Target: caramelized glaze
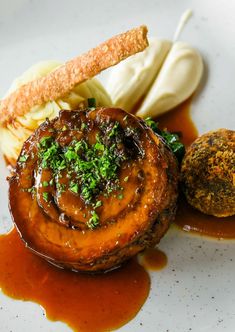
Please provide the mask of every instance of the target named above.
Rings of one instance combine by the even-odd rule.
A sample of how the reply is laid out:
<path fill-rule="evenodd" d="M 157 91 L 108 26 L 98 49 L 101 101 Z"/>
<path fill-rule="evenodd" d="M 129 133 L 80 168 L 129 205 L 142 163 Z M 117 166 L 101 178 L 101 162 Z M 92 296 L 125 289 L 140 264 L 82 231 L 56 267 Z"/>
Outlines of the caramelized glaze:
<path fill-rule="evenodd" d="M 45 310 L 48 318 L 55 321 L 58 320 L 65 322 L 73 329 L 79 331 L 105 331 L 114 329 L 123 325 L 133 318 L 138 312 L 144 303 L 148 295 L 150 286 L 150 280 L 148 275 L 144 268 L 138 264 L 136 260 L 131 260 L 124 266 L 118 270 L 104 274 L 93 275 L 81 274 L 59 269 L 51 265 L 26 249 L 16 230 L 14 229 L 8 234 L 0 236 L 0 287 L 5 294 L 16 299 L 34 301 L 40 304 Z"/>

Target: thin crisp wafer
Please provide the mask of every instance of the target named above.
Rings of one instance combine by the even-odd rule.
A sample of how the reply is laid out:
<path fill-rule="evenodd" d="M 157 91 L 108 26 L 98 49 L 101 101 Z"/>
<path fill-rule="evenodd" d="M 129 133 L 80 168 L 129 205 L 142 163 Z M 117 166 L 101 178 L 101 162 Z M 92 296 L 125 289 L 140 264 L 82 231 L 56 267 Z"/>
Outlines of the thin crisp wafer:
<path fill-rule="evenodd" d="M 74 86 L 83 82 L 93 77 L 102 71 L 116 64 L 134 54 L 142 51 L 148 46 L 147 33 L 147 26 L 141 26 L 114 37 L 85 53 L 67 62 L 44 77 L 32 81 L 22 86 L 0 102 L 0 122 L 5 123 L 12 122 L 16 117 L 24 115 L 28 110 L 37 105 L 41 105 L 49 101 L 56 100 L 64 96 L 72 90 Z"/>

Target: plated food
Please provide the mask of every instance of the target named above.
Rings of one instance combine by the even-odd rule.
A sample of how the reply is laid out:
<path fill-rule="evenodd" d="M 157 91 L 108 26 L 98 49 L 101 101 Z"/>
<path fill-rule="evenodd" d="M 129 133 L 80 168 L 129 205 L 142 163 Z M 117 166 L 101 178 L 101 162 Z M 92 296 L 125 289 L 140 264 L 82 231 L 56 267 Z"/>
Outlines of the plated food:
<path fill-rule="evenodd" d="M 162 40 L 155 38 L 149 38 L 149 47 L 142 52 L 131 57 L 120 63 L 118 66 L 114 67 L 108 81 L 107 88 L 115 106 L 120 107 L 128 111 L 135 111 L 137 116 L 145 118 L 150 116 L 154 118 L 171 110 L 191 96 L 198 86 L 202 77 L 203 71 L 203 63 L 202 58 L 199 52 L 189 44 L 178 41 L 173 43 L 169 40 Z M 124 84 L 128 86 L 123 89 Z"/>
<path fill-rule="evenodd" d="M 111 39 L 85 54 L 63 64 L 47 62 L 34 67 L 13 84 L 12 88 L 0 104 L 0 131 L 2 148 L 5 158 L 14 168 L 9 179 L 9 205 L 14 224 L 27 249 L 56 266 L 78 272 L 103 272 L 115 269 L 145 249 L 154 247 L 160 240 L 175 217 L 177 206 L 180 165 L 182 158 L 181 183 L 189 203 L 204 212 L 222 216 L 234 214 L 234 171 L 230 150 L 234 158 L 234 132 L 218 131 L 213 134 L 207 134 L 196 140 L 183 157 L 185 150 L 180 140 L 181 133 L 171 133 L 165 127 L 160 130 L 157 123 L 146 115 L 156 116 L 168 111 L 189 97 L 196 89 L 202 76 L 203 66 L 200 54 L 188 45 L 178 42 L 172 46 L 171 42 L 154 40 L 148 49 L 147 28 L 142 26 Z M 111 96 L 94 76 L 106 68 L 116 65 L 122 60 L 126 60 L 115 68 L 111 89 L 115 92 Z M 145 289 L 138 304 L 133 312 L 137 312 L 149 292 L 145 278 Z M 201 179 L 209 164 L 213 168 L 205 182 Z M 216 183 L 218 174 L 221 188 L 227 193 L 224 201 Z M 220 145 L 225 149 L 226 156 L 221 156 Z M 122 83 L 129 77 L 126 87 Z M 116 325 L 103 326 L 103 330 Z M 17 234 L 12 232 L 11 241 Z M 195 194 L 199 190 L 203 195 Z M 199 187 L 204 183 L 204 188 Z"/>
<path fill-rule="evenodd" d="M 165 233 L 174 217 L 176 211 L 178 167 L 175 157 L 160 137 L 155 134 L 143 121 L 119 109 L 109 108 L 100 108 L 86 111 L 61 111 L 58 117 L 53 120 L 44 122 L 24 144 L 13 176 L 10 180 L 10 189 L 9 194 L 11 214 L 18 230 L 27 247 L 54 264 L 75 270 L 96 272 L 96 271 L 113 269 L 147 247 L 155 245 Z"/>
<path fill-rule="evenodd" d="M 15 84 L 13 84 L 13 91 L 2 100 L 0 104 L 0 135 L 1 147 L 8 161 L 14 163 L 20 151 L 18 140 L 22 144 L 32 131 L 36 129 L 38 125 L 46 119 L 48 111 L 42 116 L 44 109 L 52 108 L 54 111 L 49 114 L 51 119 L 61 109 L 69 107 L 75 108 L 90 94 L 94 97 L 101 92 L 105 95 L 104 89 L 95 81 L 87 83 L 84 86 L 78 85 L 90 79 L 103 70 L 116 64 L 127 57 L 141 51 L 146 48 L 148 44 L 147 37 L 147 29 L 144 25 L 128 32 L 112 38 L 104 43 L 84 54 L 60 66 L 49 65 L 49 71 L 47 62 L 36 71 L 32 70 L 21 79 L 18 89 L 15 90 Z M 106 98 L 98 98 L 98 103 L 104 106 L 102 102 L 104 100 L 106 104 L 107 96 Z M 88 94 L 80 91 L 88 88 Z"/>
<path fill-rule="evenodd" d="M 204 213 L 218 217 L 227 217 L 235 214 L 235 132 L 231 130 L 221 129 L 219 130 L 210 132 L 201 136 L 190 146 L 182 163 L 181 178 L 182 187 L 188 202 L 194 207 Z"/>

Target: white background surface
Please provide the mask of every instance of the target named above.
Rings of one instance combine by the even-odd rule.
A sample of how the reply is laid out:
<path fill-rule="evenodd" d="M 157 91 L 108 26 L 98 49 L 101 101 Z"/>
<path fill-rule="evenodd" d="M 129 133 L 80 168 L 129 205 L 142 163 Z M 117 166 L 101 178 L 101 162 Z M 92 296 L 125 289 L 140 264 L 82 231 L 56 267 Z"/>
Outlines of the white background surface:
<path fill-rule="evenodd" d="M 41 60 L 48 59 L 67 60 L 94 46 L 115 34 L 141 24 L 147 24 L 151 35 L 156 35 L 162 38 L 171 38 L 173 34 L 180 16 L 185 9 L 192 8 L 195 16 L 189 22 L 180 39 L 189 42 L 200 50 L 205 62 L 205 73 L 203 81 L 193 104 L 192 114 L 200 132 L 223 127 L 235 129 L 235 100 L 234 85 L 235 63 L 235 1 L 209 0 L 175 0 L 141 1 L 137 0 L 115 1 L 38 0 L 0 0 L 0 96 L 5 93 L 14 77 L 20 74 L 31 65 Z M 135 319 L 125 326 L 119 331 L 178 332 L 210 332 L 235 332 L 235 292 L 234 288 L 235 272 L 235 242 L 209 240 L 205 238 L 195 237 L 171 230 L 161 242 L 159 247 L 167 254 L 169 261 L 167 268 L 159 272 L 152 273 L 152 284 L 149 299 Z M 52 323 L 45 318 L 42 309 L 36 304 L 14 301 L 0 294 L 0 332 L 45 331 L 69 331 L 68 327 L 61 323 Z M 0 229 L 3 233 L 11 224 L 7 206 L 7 185 L 5 181 L 6 171 L 0 160 Z"/>

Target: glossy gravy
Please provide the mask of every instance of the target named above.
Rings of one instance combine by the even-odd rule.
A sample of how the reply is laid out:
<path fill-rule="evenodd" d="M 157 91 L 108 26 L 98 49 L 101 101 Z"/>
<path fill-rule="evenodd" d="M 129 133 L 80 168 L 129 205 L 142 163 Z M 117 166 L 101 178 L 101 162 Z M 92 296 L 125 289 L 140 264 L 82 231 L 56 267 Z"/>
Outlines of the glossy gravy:
<path fill-rule="evenodd" d="M 74 330 L 86 332 L 106 331 L 118 328 L 134 318 L 148 297 L 150 286 L 150 279 L 148 274 L 140 264 L 134 259 L 130 261 L 120 269 L 106 274 L 92 275 L 80 274 L 59 269 L 49 264 L 26 249 L 14 228 L 10 233 L 0 236 L 0 287 L 5 294 L 13 298 L 37 302 L 45 309 L 48 318 L 55 321 L 59 320 L 65 322 Z M 224 220 L 200 214 L 187 206 L 186 202 L 181 198 L 175 223 L 182 229 L 220 238 L 235 238 L 235 225 L 234 218 Z M 199 135 L 190 117 L 190 99 L 172 111 L 157 119 L 161 128 L 166 128 L 171 131 L 182 131 L 182 140 L 187 146 Z M 148 249 L 140 258 L 141 262 L 147 269 L 158 270 L 164 267 L 167 263 L 167 256 L 158 249 Z"/>
<path fill-rule="evenodd" d="M 0 287 L 5 294 L 16 299 L 33 301 L 42 305 L 46 312 L 48 318 L 55 321 L 58 320 L 65 322 L 74 330 L 86 332 L 93 332 L 112 330 L 120 327 L 132 319 L 138 312 L 148 297 L 150 286 L 150 281 L 149 276 L 142 266 L 137 263 L 137 260 L 133 259 L 118 270 L 104 274 L 93 275 L 81 274 L 59 269 L 51 265 L 25 248 L 24 244 L 20 239 L 15 228 L 9 234 L 0 236 Z"/>
<path fill-rule="evenodd" d="M 206 215 L 197 210 L 192 208 L 183 198 L 181 198 L 179 204 L 177 215 L 175 220 L 175 224 L 183 230 L 187 232 L 191 232 L 216 238 L 221 239 L 235 239 L 235 216 L 228 217 L 224 218 L 219 218 L 212 216 Z"/>

